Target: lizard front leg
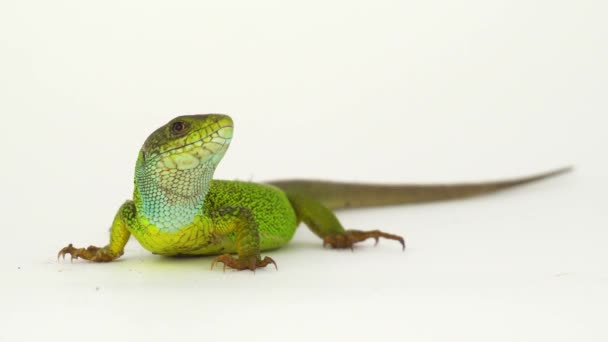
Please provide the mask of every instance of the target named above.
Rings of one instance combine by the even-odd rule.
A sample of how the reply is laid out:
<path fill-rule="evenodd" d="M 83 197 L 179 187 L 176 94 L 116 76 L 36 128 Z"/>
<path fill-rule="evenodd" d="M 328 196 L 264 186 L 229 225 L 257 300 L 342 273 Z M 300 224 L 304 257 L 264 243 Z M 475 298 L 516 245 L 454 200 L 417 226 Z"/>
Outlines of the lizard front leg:
<path fill-rule="evenodd" d="M 133 201 L 126 201 L 120 208 L 114 219 L 110 233 L 110 240 L 109 244 L 103 247 L 90 246 L 87 248 L 76 248 L 71 244 L 59 251 L 58 258 L 63 257 L 65 260 L 65 255 L 69 254 L 72 260 L 80 258 L 91 261 L 98 262 L 109 262 L 114 260 L 123 255 L 125 246 L 128 241 L 131 234 L 129 230 L 129 223 L 133 224 L 135 213 L 135 206 Z"/>
<path fill-rule="evenodd" d="M 227 233 L 235 232 L 235 242 L 238 258 L 234 258 L 231 254 L 224 254 L 216 257 L 212 263 L 211 268 L 213 268 L 218 261 L 224 264 L 224 268 L 229 267 L 238 270 L 253 270 L 272 264 L 277 267 L 275 262 L 272 258 L 268 257 L 261 258 L 260 249 L 260 239 L 258 230 L 258 226 L 250 209 L 243 207 L 223 207 L 212 212 L 211 215 L 215 230 L 226 236 Z"/>

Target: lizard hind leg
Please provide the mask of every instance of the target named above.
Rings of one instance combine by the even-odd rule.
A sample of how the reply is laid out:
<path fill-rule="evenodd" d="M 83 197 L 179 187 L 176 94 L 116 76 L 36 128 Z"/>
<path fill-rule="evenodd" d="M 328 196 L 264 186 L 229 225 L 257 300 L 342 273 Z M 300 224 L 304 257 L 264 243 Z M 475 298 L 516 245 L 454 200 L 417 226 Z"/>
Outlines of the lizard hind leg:
<path fill-rule="evenodd" d="M 323 240 L 323 245 L 340 249 L 353 248 L 356 243 L 364 241 L 371 238 L 375 239 L 377 245 L 380 238 L 398 241 L 402 245 L 402 249 L 405 249 L 405 242 L 403 237 L 378 230 L 362 231 L 364 230 L 345 230 L 333 212 L 321 203 L 305 196 L 288 193 L 289 199 L 296 212 L 299 220 L 304 222 L 313 232 Z"/>

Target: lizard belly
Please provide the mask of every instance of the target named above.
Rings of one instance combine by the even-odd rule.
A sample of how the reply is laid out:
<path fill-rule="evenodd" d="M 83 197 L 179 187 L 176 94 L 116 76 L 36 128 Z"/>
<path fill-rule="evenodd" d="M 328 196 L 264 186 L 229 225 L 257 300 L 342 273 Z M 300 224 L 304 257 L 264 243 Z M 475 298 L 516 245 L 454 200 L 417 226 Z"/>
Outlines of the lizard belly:
<path fill-rule="evenodd" d="M 201 223 L 202 218 L 198 217 L 194 222 L 175 231 L 164 231 L 151 224 L 145 219 L 140 219 L 139 226 L 141 228 L 131 232 L 133 235 L 144 248 L 155 254 L 168 256 L 187 255 L 210 255 L 219 254 L 232 251 L 235 248 L 229 244 L 230 240 L 224 239 L 218 239 L 209 234 L 209 230 L 204 228 L 209 225 Z"/>

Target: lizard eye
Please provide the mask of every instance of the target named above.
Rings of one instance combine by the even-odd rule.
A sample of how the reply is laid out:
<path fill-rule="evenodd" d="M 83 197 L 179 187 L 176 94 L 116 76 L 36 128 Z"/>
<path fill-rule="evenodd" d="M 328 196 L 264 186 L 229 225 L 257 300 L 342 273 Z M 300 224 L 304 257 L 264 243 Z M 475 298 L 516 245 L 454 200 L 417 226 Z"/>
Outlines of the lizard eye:
<path fill-rule="evenodd" d="M 171 126 L 171 133 L 175 134 L 179 134 L 183 132 L 184 132 L 187 127 L 186 123 L 182 121 L 175 121 Z"/>

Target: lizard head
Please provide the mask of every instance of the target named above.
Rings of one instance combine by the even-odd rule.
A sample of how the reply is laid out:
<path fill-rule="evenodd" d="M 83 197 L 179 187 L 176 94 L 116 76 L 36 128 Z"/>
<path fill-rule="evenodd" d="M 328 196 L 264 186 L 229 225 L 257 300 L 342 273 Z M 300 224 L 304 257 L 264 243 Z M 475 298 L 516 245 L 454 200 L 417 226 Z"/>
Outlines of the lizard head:
<path fill-rule="evenodd" d="M 175 230 L 191 222 L 193 218 L 201 209 L 210 185 L 214 170 L 224 155 L 232 138 L 233 122 L 229 116 L 216 114 L 178 116 L 155 131 L 147 138 L 140 152 L 136 165 L 134 198 L 138 211 L 148 218 L 150 222 L 160 229 Z"/>
<path fill-rule="evenodd" d="M 203 115 L 189 115 L 177 117 L 155 131 L 149 136 L 142 147 L 140 156 L 144 164 L 154 163 L 156 169 L 169 171 L 174 170 L 191 170 L 203 165 L 216 166 L 222 158 L 228 147 L 232 138 L 233 122 L 229 116 L 218 114 L 205 114 Z"/>

